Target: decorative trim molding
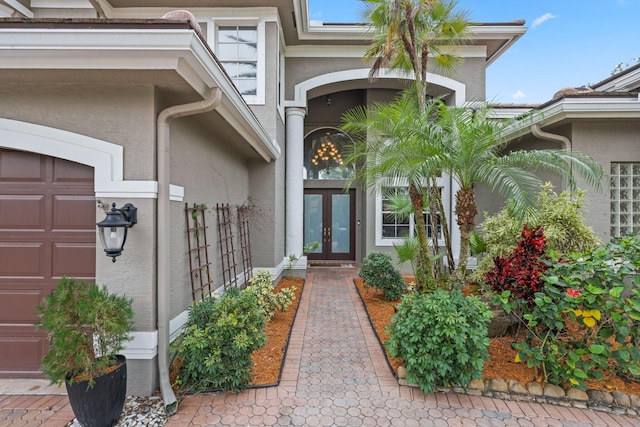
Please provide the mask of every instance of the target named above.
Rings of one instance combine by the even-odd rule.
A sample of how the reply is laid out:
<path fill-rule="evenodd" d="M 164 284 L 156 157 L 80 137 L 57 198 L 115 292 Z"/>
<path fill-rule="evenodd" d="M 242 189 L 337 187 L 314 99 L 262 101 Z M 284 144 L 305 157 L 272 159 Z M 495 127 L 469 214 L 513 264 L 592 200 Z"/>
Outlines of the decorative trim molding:
<path fill-rule="evenodd" d="M 94 189 L 96 198 L 157 198 L 158 188 L 157 181 L 151 180 L 147 181 L 123 180 L 124 151 L 122 146 L 87 136 L 46 126 L 14 120 L 0 118 L 0 147 L 36 153 L 63 159 L 90 166 L 94 168 Z M 171 200 L 180 202 L 184 200 L 184 186 L 170 185 Z"/>
<path fill-rule="evenodd" d="M 311 78 L 300 83 L 295 86 L 294 91 L 295 100 L 291 101 L 286 101 L 285 106 L 290 107 L 301 107 L 306 108 L 307 94 L 312 89 L 334 83 L 355 80 L 368 80 L 370 71 L 370 68 L 361 68 L 324 74 Z M 427 80 L 432 84 L 441 86 L 452 90 L 452 95 L 455 100 L 455 105 L 459 106 L 463 106 L 466 100 L 466 85 L 453 79 L 436 74 L 428 73 Z M 413 79 L 413 75 L 394 70 L 386 69 L 377 74 L 377 79 Z"/>

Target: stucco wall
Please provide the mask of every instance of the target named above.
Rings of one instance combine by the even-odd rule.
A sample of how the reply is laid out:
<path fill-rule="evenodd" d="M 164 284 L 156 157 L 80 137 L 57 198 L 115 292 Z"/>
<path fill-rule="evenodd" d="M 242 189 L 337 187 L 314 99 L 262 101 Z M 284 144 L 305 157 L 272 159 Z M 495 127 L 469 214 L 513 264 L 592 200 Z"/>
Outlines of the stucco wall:
<path fill-rule="evenodd" d="M 244 157 L 202 123 L 201 118 L 196 116 L 177 119 L 171 122 L 171 184 L 183 186 L 185 192 L 184 203 L 171 202 L 171 302 L 170 317 L 175 316 L 187 308 L 191 300 L 191 285 L 189 271 L 189 259 L 187 253 L 187 240 L 185 204 L 206 204 L 207 241 L 209 245 L 208 255 L 211 266 L 210 272 L 216 286 L 222 286 L 221 254 L 218 236 L 216 203 L 228 203 L 234 208 L 231 213 L 234 217 L 232 232 L 236 235 L 235 207 L 246 203 L 249 197 L 249 175 L 248 164 Z M 239 250 L 236 253 L 237 273 L 241 273 L 241 260 Z M 239 249 L 239 243 L 234 248 Z"/>
<path fill-rule="evenodd" d="M 334 72 L 367 68 L 371 65 L 358 58 L 302 58 L 295 57 L 291 58 L 287 58 L 286 67 L 287 84 L 286 89 L 286 99 L 293 99 L 295 85 L 314 77 Z M 447 77 L 462 83 L 466 84 L 466 101 L 475 101 L 484 100 L 486 91 L 485 78 L 485 64 L 483 58 L 466 58 L 460 67 L 453 73 Z M 369 86 L 368 82 L 364 81 L 359 87 L 364 87 Z"/>
<path fill-rule="evenodd" d="M 99 139 L 125 147 L 124 178 L 134 180 L 145 180 L 154 179 L 155 157 L 155 122 L 153 104 L 154 92 L 152 86 L 92 85 L 73 84 L 73 72 L 69 72 L 64 84 L 51 84 L 32 86 L 27 82 L 20 85 L 4 85 L 0 90 L 0 117 L 24 121 L 77 133 Z"/>
<path fill-rule="evenodd" d="M 574 149 L 588 154 L 601 164 L 606 175 L 611 172 L 611 162 L 640 162 L 640 124 L 636 121 L 610 120 L 577 121 L 573 126 L 574 131 L 572 140 Z M 596 191 L 579 182 L 580 187 L 587 189 L 588 193 L 588 201 L 585 211 L 587 222 L 601 239 L 606 242 L 610 240 L 610 204 L 609 183 L 607 178 L 604 179 L 601 191 Z"/>
<path fill-rule="evenodd" d="M 77 85 L 48 85 L 35 88 L 27 84 L 20 86 L 4 86 L 0 93 L 0 117 L 22 121 L 64 130 L 96 138 L 125 147 L 124 179 L 145 180 L 154 179 L 154 118 L 152 104 L 153 89 L 149 87 L 101 87 Z M 119 293 L 125 293 L 134 299 L 135 329 L 140 331 L 155 330 L 156 320 L 153 315 L 155 302 L 154 291 L 155 275 L 152 261 L 154 256 L 154 246 L 147 242 L 154 242 L 155 202 L 148 199 L 102 199 L 103 204 L 110 206 L 114 201 L 118 207 L 129 201 L 138 207 L 139 224 L 130 230 L 125 251 L 116 264 L 106 257 L 98 240 L 97 248 L 96 281 Z M 105 218 L 104 211 L 96 206 L 96 222 Z"/>
<path fill-rule="evenodd" d="M 278 59 L 279 55 L 278 32 L 277 23 L 268 21 L 265 25 L 265 72 L 265 105 L 251 105 L 252 110 L 270 137 L 278 144 L 283 155 L 279 160 L 267 163 L 261 159 L 252 159 L 249 164 L 250 176 L 250 186 L 251 222 L 250 226 L 252 253 L 252 260 L 254 268 L 272 268 L 278 265 L 284 257 L 285 177 L 285 130 L 282 116 L 276 107 L 278 99 Z"/>

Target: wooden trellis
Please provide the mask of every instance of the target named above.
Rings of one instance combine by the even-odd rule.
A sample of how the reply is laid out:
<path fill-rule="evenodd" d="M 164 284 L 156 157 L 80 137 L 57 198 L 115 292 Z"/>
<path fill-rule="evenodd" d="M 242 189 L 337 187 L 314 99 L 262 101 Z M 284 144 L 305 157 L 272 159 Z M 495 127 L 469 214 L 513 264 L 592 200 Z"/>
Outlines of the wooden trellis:
<path fill-rule="evenodd" d="M 193 301 L 199 299 L 203 300 L 210 295 L 213 290 L 212 278 L 210 272 L 210 264 L 208 256 L 207 229 L 205 217 L 206 206 L 194 204 L 192 208 L 185 202 L 185 209 L 188 239 L 188 250 L 192 296 Z"/>
<path fill-rule="evenodd" d="M 253 273 L 252 264 L 250 240 L 249 228 L 250 208 L 243 206 L 238 208 L 237 217 L 238 215 L 238 230 L 242 260 L 243 273 L 244 277 L 244 287 L 248 285 Z"/>
<path fill-rule="evenodd" d="M 219 239 L 221 252 L 221 263 L 225 291 L 229 286 L 237 286 L 237 276 L 235 256 L 234 241 L 232 226 L 231 209 L 229 204 L 216 204 L 217 211 Z"/>

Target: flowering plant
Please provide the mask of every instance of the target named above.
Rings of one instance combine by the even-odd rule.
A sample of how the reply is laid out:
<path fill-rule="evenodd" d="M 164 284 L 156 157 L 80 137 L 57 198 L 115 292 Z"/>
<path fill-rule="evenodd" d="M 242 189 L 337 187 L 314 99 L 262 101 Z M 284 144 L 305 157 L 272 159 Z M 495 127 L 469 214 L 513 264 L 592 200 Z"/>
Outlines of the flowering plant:
<path fill-rule="evenodd" d="M 568 297 L 578 297 L 582 296 L 581 292 L 577 289 L 569 288 L 566 293 Z"/>
<path fill-rule="evenodd" d="M 573 385 L 585 389 L 585 380 L 602 378 L 605 371 L 614 370 L 617 375 L 626 378 L 640 379 L 640 236 L 627 236 L 616 240 L 602 248 L 598 248 L 582 254 L 576 254 L 551 264 L 542 279 L 543 285 L 542 291 L 535 294 L 534 305 L 529 313 L 523 315 L 527 332 L 526 340 L 514 345 L 518 352 L 518 359 L 540 370 L 544 381 L 560 385 Z"/>

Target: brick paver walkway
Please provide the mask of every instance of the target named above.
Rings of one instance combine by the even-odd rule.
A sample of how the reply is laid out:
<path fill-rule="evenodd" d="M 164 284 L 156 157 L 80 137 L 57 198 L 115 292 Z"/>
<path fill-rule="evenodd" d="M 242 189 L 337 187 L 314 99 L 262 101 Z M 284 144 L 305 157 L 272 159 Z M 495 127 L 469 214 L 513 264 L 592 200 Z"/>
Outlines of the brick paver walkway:
<path fill-rule="evenodd" d="M 203 394 L 185 397 L 180 404 L 179 410 L 168 422 L 167 427 L 199 426 L 508 426 L 640 426 L 640 420 L 595 411 L 532 403 L 501 400 L 467 395 L 435 393 L 424 395 L 419 389 L 399 386 L 389 369 L 352 282 L 355 272 L 347 268 L 310 268 L 293 329 L 281 381 L 278 387 L 253 389 L 237 394 Z M 72 417 L 65 397 L 38 397 L 38 404 L 32 397 L 14 396 L 0 399 L 0 425 L 62 425 Z"/>

